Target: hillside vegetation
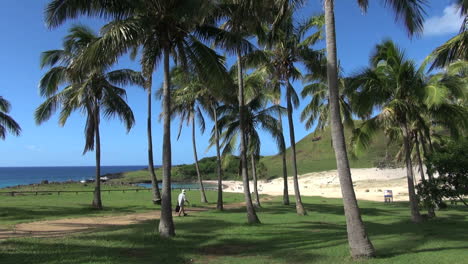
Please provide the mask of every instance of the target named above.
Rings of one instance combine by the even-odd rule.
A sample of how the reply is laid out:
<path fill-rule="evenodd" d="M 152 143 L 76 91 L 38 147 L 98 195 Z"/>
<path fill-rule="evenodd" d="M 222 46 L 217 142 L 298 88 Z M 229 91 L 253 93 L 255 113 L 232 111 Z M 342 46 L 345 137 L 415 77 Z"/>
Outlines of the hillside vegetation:
<path fill-rule="evenodd" d="M 297 156 L 298 173 L 303 174 L 313 172 L 324 171 L 336 169 L 336 163 L 332 145 L 330 129 L 328 128 L 323 131 L 312 133 L 305 137 L 296 144 Z M 383 133 L 379 133 L 375 138 L 367 151 L 355 158 L 350 158 L 350 166 L 353 168 L 369 168 L 378 166 L 382 163 L 391 163 L 397 151 L 397 146 L 387 146 L 387 140 Z M 275 178 L 282 176 L 282 161 L 280 155 L 262 157 L 257 167 L 259 178 Z M 172 169 L 172 181 L 195 181 L 197 176 L 194 164 L 175 165 Z M 201 172 L 205 180 L 213 180 L 217 179 L 216 172 L 216 157 L 207 157 L 199 161 Z M 126 172 L 121 174 L 121 178 L 113 180 L 125 183 L 149 182 L 149 175 L 147 170 L 140 170 L 138 171 Z M 239 161 L 237 157 L 231 156 L 228 161 L 223 162 L 224 179 L 241 180 L 238 175 Z M 287 152 L 288 175 L 291 175 L 292 170 L 291 165 L 291 151 L 288 147 Z M 348 128 L 345 132 L 349 140 L 352 131 Z M 159 179 L 162 174 L 161 169 L 157 169 L 156 172 Z"/>
<path fill-rule="evenodd" d="M 303 174 L 313 172 L 332 170 L 336 169 L 336 163 L 332 144 L 330 127 L 308 135 L 298 142 L 296 144 L 297 166 L 299 174 Z M 350 158 L 350 168 L 369 168 L 379 166 L 379 163 L 391 163 L 398 150 L 398 146 L 387 146 L 388 141 L 383 132 L 379 132 L 374 138 L 368 150 L 354 158 Z M 268 169 L 268 175 L 275 178 L 282 175 L 282 164 L 281 155 L 275 155 L 273 156 L 266 156 L 261 160 Z M 291 149 L 287 148 L 287 153 L 288 175 L 291 175 L 292 170 L 291 161 Z M 349 144 L 352 131 L 349 129 L 345 129 L 345 134 L 347 138 L 347 143 Z M 348 146 L 348 154 L 350 149 Z"/>

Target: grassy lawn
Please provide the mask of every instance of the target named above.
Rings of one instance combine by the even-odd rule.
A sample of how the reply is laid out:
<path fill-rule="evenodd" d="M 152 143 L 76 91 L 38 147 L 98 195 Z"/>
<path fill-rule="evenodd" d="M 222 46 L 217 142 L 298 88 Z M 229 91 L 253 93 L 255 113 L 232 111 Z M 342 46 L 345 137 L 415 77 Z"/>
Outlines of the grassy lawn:
<path fill-rule="evenodd" d="M 60 238 L 44 239 L 32 238 L 12 239 L 0 242 L 0 259 L 2 264 L 9 263 L 101 263 L 202 263 L 241 264 L 320 263 L 351 263 L 347 246 L 346 231 L 341 200 L 316 197 L 304 197 L 304 203 L 310 215 L 304 217 L 296 216 L 294 206 L 282 206 L 279 197 L 265 203 L 259 214 L 262 225 L 247 226 L 244 209 L 236 209 L 223 212 L 209 211 L 186 217 L 175 217 L 177 238 L 171 239 L 162 239 L 157 236 L 157 221 L 150 221 L 134 225 L 106 229 Z M 453 207 L 449 210 L 437 212 L 438 218 L 419 224 L 414 224 L 409 221 L 409 209 L 406 203 L 387 204 L 362 201 L 360 205 L 369 234 L 377 250 L 378 257 L 365 263 L 465 263 L 468 258 L 468 213 L 463 207 Z M 105 199 L 108 208 L 119 208 L 121 202 L 123 210 L 134 211 L 133 206 L 137 205 L 140 209 L 151 208 L 151 204 L 136 201 L 142 193 L 115 196 L 116 202 Z M 194 201 L 199 199 L 197 192 L 189 192 L 190 198 Z M 81 207 L 64 202 L 60 207 L 66 208 Z M 242 200 L 242 195 L 231 195 L 232 200 Z M 215 192 L 209 192 L 210 201 L 214 201 Z M 35 206 L 23 208 L 26 212 Z"/>
<path fill-rule="evenodd" d="M 0 195 L 0 229 L 5 228 L 11 228 L 13 224 L 43 220 L 88 216 L 111 215 L 133 213 L 159 209 L 159 206 L 154 205 L 151 201 L 151 192 L 147 190 L 140 191 L 110 192 L 102 191 L 103 211 L 95 210 L 90 207 L 93 197 L 93 193 L 63 193 L 57 196 L 57 193 L 38 195 L 20 195 L 13 197 L 4 195 Z M 85 187 L 81 184 L 59 184 L 47 186 L 26 187 L 11 189 L 0 189 L 0 192 L 13 190 L 17 191 L 44 190 L 93 190 L 92 183 Z M 188 191 L 187 198 L 192 202 L 192 206 L 203 206 L 200 202 L 200 196 L 198 191 Z M 242 201 L 242 196 L 234 194 L 225 194 L 225 198 L 227 202 L 238 202 Z M 206 193 L 208 200 L 211 204 L 215 204 L 217 197 L 217 192 L 211 191 Z M 103 185 L 102 190 L 137 188 L 133 186 L 113 186 Z M 175 204 L 179 190 L 174 190 L 172 194 L 173 201 Z"/>

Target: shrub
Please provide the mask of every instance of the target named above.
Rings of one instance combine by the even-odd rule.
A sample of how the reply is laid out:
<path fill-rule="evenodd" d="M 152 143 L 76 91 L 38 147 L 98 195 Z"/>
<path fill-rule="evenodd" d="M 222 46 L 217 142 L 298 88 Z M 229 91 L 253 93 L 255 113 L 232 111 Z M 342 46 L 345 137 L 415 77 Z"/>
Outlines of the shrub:
<path fill-rule="evenodd" d="M 425 207 L 435 206 L 440 204 L 444 198 L 452 200 L 459 200 L 468 207 L 468 204 L 463 197 L 468 195 L 468 139 L 467 138 L 457 141 L 446 141 L 442 143 L 440 147 L 429 156 L 426 161 L 426 165 L 430 174 L 438 173 L 439 177 L 419 184 L 417 187 L 419 196 L 422 203 Z"/>

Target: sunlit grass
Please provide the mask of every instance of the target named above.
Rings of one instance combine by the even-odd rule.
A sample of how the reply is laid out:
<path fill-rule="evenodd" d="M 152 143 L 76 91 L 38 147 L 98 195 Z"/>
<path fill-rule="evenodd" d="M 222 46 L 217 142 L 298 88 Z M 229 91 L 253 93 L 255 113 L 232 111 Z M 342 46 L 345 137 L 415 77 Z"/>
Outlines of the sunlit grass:
<path fill-rule="evenodd" d="M 157 221 L 148 221 L 140 224 L 105 229 L 95 232 L 50 239 L 26 238 L 8 240 L 0 243 L 0 258 L 3 263 L 171 263 L 211 263 L 250 264 L 271 263 L 275 264 L 298 263 L 350 263 L 342 204 L 341 199 L 329 199 L 317 197 L 304 197 L 303 201 L 308 211 L 308 216 L 297 216 L 293 206 L 283 206 L 279 197 L 264 203 L 258 214 L 263 224 L 251 226 L 246 224 L 246 216 L 244 208 L 228 210 L 224 212 L 210 211 L 191 215 L 187 217 L 175 217 L 175 223 L 177 236 L 173 239 L 160 239 L 157 234 Z M 385 204 L 376 202 L 360 202 L 364 220 L 370 237 L 377 250 L 378 257 L 365 263 L 465 263 L 468 258 L 468 218 L 467 211 L 462 207 L 455 207 L 449 210 L 437 212 L 438 218 L 417 225 L 410 221 L 409 209 L 406 203 Z M 139 193 L 132 198 L 127 197 L 127 208 L 132 208 L 143 194 Z M 199 198 L 198 193 L 190 192 L 190 199 L 196 202 Z M 233 201 L 242 201 L 242 195 L 233 195 Z M 209 199 L 214 201 L 213 192 L 209 192 Z M 139 206 L 147 209 L 144 199 Z M 108 206 L 112 206 L 112 201 L 107 201 Z M 116 199 L 124 197 L 119 194 Z"/>

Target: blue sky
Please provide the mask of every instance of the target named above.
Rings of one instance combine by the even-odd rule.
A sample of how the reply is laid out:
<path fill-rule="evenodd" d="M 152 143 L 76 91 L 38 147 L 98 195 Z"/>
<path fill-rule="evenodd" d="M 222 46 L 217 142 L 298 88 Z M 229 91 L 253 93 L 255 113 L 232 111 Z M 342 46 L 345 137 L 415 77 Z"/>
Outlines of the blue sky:
<path fill-rule="evenodd" d="M 0 30 L 2 37 L 0 44 L 0 94 L 12 103 L 11 114 L 23 129 L 21 137 L 8 136 L 5 141 L 0 141 L 0 166 L 47 166 L 94 165 L 94 153 L 82 154 L 84 143 L 83 131 L 85 118 L 79 113 L 72 114 L 64 128 L 58 125 L 56 115 L 47 122 L 39 126 L 35 125 L 33 114 L 36 107 L 43 101 L 38 92 L 38 83 L 45 70 L 39 69 L 39 56 L 42 51 L 60 48 L 61 42 L 71 24 L 79 23 L 91 26 L 97 30 L 104 22 L 97 19 L 80 18 L 53 30 L 47 29 L 43 21 L 43 10 L 48 1 L 44 0 L 34 1 L 5 1 L 0 10 Z M 373 47 L 383 39 L 391 38 L 405 50 L 408 57 L 419 63 L 436 47 L 455 35 L 461 23 L 459 17 L 455 15 L 451 0 L 431 0 L 427 9 L 426 28 L 423 37 L 409 39 L 401 24 L 395 22 L 393 13 L 378 3 L 384 1 L 373 1 L 366 15 L 362 14 L 355 1 L 336 1 L 336 18 L 338 49 L 338 55 L 346 74 L 350 74 L 367 65 L 369 55 Z M 118 120 L 102 121 L 102 165 L 135 165 L 146 164 L 146 93 L 140 88 L 128 86 L 128 100 L 136 119 L 136 125 L 128 134 Z M 173 164 L 193 163 L 190 133 L 188 128 L 183 131 L 180 139 L 176 141 L 178 122 L 172 124 L 172 144 Z M 162 125 L 157 119 L 161 109 L 159 102 L 154 102 L 154 117 L 153 134 L 156 165 L 161 163 L 162 138 Z M 309 0 L 297 15 L 300 19 L 321 12 L 321 0 Z M 301 139 L 309 133 L 299 119 L 300 112 L 308 100 L 301 100 L 301 106 L 294 114 L 297 140 Z M 209 134 L 197 136 L 199 157 L 216 155 L 214 149 L 206 151 Z M 263 135 L 262 155 L 271 155 L 277 152 L 276 146 L 268 135 Z M 138 64 L 123 58 L 117 67 L 139 70 Z M 154 86 L 159 87 L 162 80 L 161 71 L 156 71 L 154 75 Z M 295 83 L 296 89 L 301 91 L 301 83 Z M 208 122 L 207 127 L 211 127 L 212 123 Z M 285 137 L 289 136 L 285 128 Z M 287 128 L 286 121 L 283 126 Z"/>

